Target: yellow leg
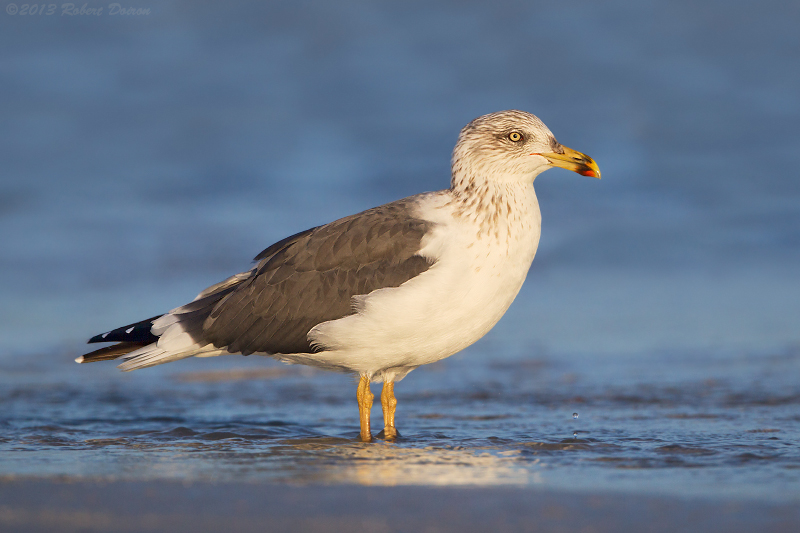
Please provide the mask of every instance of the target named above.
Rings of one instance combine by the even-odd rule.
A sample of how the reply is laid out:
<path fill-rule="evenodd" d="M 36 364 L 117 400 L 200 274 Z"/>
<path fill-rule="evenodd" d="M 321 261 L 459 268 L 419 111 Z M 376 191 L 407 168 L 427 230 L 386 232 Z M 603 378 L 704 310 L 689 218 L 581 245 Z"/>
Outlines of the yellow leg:
<path fill-rule="evenodd" d="M 370 386 L 369 379 L 362 375 L 357 390 L 357 398 L 359 407 L 360 419 L 360 437 L 363 442 L 372 442 L 372 437 L 370 427 L 370 413 L 372 406 L 374 397 L 370 390 Z"/>
<path fill-rule="evenodd" d="M 395 425 L 395 412 L 397 401 L 394 395 L 394 381 L 386 381 L 384 383 L 381 395 L 381 402 L 384 419 L 384 438 L 387 440 L 394 440 L 398 435 Z"/>

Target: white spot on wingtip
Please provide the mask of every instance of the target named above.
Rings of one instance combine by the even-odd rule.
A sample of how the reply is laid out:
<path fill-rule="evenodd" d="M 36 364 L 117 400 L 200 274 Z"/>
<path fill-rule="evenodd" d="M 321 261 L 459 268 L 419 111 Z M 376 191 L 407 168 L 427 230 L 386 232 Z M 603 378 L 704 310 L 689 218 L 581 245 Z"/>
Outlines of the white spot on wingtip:
<path fill-rule="evenodd" d="M 107 332 L 103 334 L 102 333 L 101 338 L 106 338 L 110 332 Z"/>
<path fill-rule="evenodd" d="M 79 363 L 79 364 L 84 362 L 84 356 L 80 356 L 75 359 L 76 364 L 77 363 Z"/>
<path fill-rule="evenodd" d="M 126 334 L 130 334 L 133 331 L 134 327 L 131 327 L 126 330 L 125 331 Z"/>

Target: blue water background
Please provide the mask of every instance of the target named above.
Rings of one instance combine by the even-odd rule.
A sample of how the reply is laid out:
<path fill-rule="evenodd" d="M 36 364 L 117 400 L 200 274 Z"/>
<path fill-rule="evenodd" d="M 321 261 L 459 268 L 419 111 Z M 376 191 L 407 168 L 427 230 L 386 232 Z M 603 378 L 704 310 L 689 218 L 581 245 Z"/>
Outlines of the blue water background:
<path fill-rule="evenodd" d="M 204 415 L 147 423 L 166 404 L 162 393 L 175 386 L 174 373 L 258 365 L 251 360 L 191 361 L 121 377 L 111 365 L 86 368 L 71 363 L 91 335 L 177 307 L 208 285 L 249 267 L 251 258 L 269 244 L 289 234 L 395 199 L 448 186 L 450 153 L 460 128 L 477 115 L 508 108 L 528 110 L 543 119 L 561 143 L 592 155 L 604 172 L 601 181 L 554 169 L 535 180 L 543 216 L 541 245 L 525 286 L 502 322 L 479 343 L 444 365 L 448 372 L 415 372 L 397 388 L 415 394 L 442 388 L 467 396 L 484 369 L 500 385 L 550 392 L 552 401 L 529 397 L 532 406 L 562 405 L 568 421 L 557 429 L 510 428 L 492 417 L 525 400 L 505 395 L 483 426 L 456 429 L 450 437 L 469 448 L 468 434 L 509 439 L 492 454 L 521 453 L 529 441 L 570 439 L 572 406 L 594 404 L 613 420 L 636 420 L 628 409 L 645 410 L 645 434 L 670 419 L 672 436 L 663 443 L 710 449 L 717 455 L 703 486 L 710 495 L 720 478 L 767 497 L 800 494 L 797 474 L 800 374 L 800 4 L 793 1 L 459 2 L 140 2 L 150 15 L 111 16 L 105 3 L 101 16 L 24 15 L 0 11 L 0 361 L 10 449 L 43 432 L 78 431 L 80 440 L 115 437 L 115 426 L 83 427 L 74 413 L 102 405 L 124 404 L 150 391 L 125 430 L 166 434 L 181 426 L 203 436 L 247 418 L 320 425 L 312 437 L 329 436 L 310 405 L 290 401 L 278 415 L 265 404 L 250 412 L 246 392 L 234 406 L 193 392 L 181 396 L 185 410 L 213 409 L 213 425 Z M 27 455 L 6 455 L 3 471 L 27 474 L 125 474 L 116 464 L 89 452 L 79 473 L 67 465 L 75 462 L 41 443 Z M 292 374 L 289 379 L 329 385 L 326 419 L 342 424 L 335 438 L 353 433 L 352 383 L 339 376 Z M 578 486 L 652 489 L 654 481 L 569 462 L 557 462 Z M 708 418 L 690 416 L 707 383 L 723 383 L 711 415 L 740 422 L 726 429 L 744 440 L 704 442 Z M 777 436 L 787 442 L 778 465 L 762 471 L 734 447 Z M 420 441 L 436 447 L 435 420 L 420 406 Z M 654 401 L 604 400 L 652 384 Z M 462 418 L 465 407 L 435 396 L 438 416 Z M 626 450 L 633 467 L 664 453 Z M 99 397 L 69 405 L 90 384 Z M 510 378 L 527 371 L 533 381 L 521 385 Z M 665 400 L 673 410 L 663 413 L 653 406 Z M 672 389 L 695 391 L 675 400 Z M 288 479 L 300 462 L 289 457 Z M 685 490 L 679 475 L 672 492 Z"/>

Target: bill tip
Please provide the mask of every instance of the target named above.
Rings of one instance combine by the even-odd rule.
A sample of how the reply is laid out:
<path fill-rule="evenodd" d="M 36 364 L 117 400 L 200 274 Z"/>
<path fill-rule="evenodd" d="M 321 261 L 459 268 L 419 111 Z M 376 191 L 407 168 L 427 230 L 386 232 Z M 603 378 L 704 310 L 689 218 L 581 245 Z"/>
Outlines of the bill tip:
<path fill-rule="evenodd" d="M 585 176 L 592 177 L 600 179 L 601 177 L 599 171 L 589 170 L 584 170 L 579 172 L 580 174 Z"/>

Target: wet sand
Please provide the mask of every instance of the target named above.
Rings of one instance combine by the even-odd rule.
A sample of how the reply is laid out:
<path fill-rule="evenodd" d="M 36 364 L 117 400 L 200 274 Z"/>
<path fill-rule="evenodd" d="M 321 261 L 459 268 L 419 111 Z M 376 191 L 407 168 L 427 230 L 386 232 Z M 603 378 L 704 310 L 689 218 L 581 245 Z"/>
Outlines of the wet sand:
<path fill-rule="evenodd" d="M 800 147 L 800 70 L 797 2 L 760 2 L 591 2 L 583 0 L 553 10 L 536 4 L 445 3 L 415 7 L 359 2 L 284 4 L 269 2 L 159 2 L 148 17 L 1 16 L 0 43 L 6 44 L 0 97 L 0 225 L 0 498 L 0 533 L 8 531 L 675 531 L 800 531 L 800 232 L 800 181 L 787 165 Z M 108 365 L 74 365 L 89 336 L 181 305 L 207 286 L 245 269 L 266 245 L 301 230 L 418 192 L 446 187 L 457 128 L 481 113 L 514 107 L 539 114 L 562 142 L 591 154 L 604 170 L 601 182 L 551 170 L 535 183 L 544 218 L 542 241 L 528 280 L 506 317 L 480 343 L 444 362 L 419 369 L 396 387 L 402 441 L 360 445 L 354 383 L 347 377 L 282 366 L 255 357 L 184 361 L 125 375 Z"/>
<path fill-rule="evenodd" d="M 238 483 L 183 483 L 172 481 L 133 482 L 8 478 L 0 482 L 0 529 L 5 532 L 97 531 L 112 532 L 154 531 L 187 532 L 248 531 L 377 532 L 409 531 L 508 532 L 530 531 L 553 532 L 755 532 L 792 532 L 800 530 L 800 508 L 795 504 L 772 504 L 757 502 L 670 498 L 608 493 L 575 493 L 524 488 L 442 488 L 420 487 L 300 486 Z"/>

